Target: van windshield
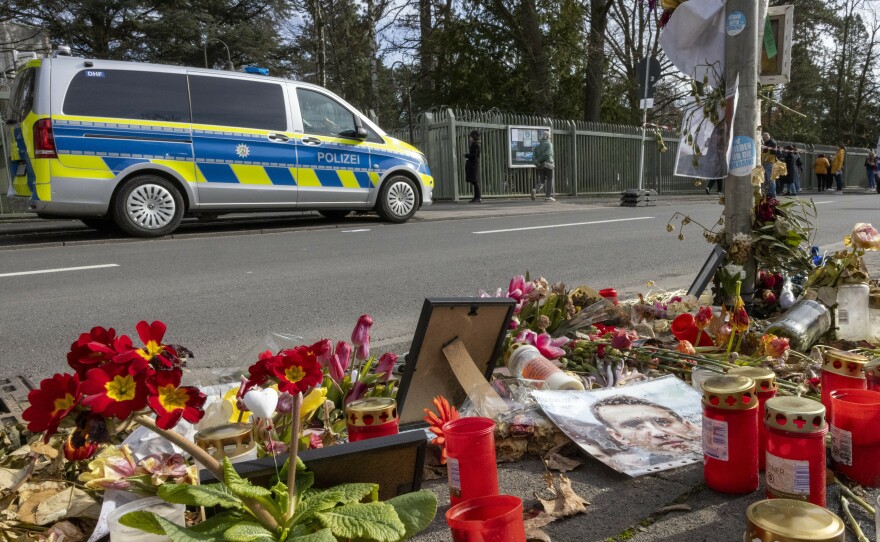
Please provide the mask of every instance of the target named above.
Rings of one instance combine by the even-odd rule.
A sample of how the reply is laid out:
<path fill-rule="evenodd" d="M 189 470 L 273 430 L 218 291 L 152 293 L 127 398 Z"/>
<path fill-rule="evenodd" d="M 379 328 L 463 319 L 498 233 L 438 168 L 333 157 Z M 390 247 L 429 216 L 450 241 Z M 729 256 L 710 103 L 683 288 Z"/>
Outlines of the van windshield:
<path fill-rule="evenodd" d="M 33 105 L 36 72 L 36 68 L 27 68 L 16 77 L 10 103 L 6 115 L 8 120 L 17 123 L 21 122 L 32 109 Z"/>

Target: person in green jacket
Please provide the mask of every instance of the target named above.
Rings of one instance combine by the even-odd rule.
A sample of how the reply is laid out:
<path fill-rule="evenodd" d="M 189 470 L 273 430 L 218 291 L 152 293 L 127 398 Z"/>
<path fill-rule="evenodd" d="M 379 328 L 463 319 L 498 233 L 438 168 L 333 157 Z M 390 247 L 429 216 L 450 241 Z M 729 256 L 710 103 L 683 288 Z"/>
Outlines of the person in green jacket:
<path fill-rule="evenodd" d="M 545 201 L 552 202 L 556 201 L 553 195 L 553 180 L 554 160 L 553 147 L 550 141 L 550 131 L 544 130 L 540 136 L 540 143 L 534 148 L 533 155 L 533 161 L 536 166 L 536 178 L 535 185 L 531 191 L 531 198 L 535 201 L 537 192 L 543 187 L 545 194 Z"/>

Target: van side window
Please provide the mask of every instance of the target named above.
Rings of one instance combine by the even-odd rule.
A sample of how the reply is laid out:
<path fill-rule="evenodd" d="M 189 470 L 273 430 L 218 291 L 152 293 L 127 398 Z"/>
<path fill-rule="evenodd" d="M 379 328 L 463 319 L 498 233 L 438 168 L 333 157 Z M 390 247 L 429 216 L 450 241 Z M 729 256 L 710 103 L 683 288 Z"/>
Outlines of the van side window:
<path fill-rule="evenodd" d="M 239 78 L 190 75 L 190 90 L 194 124 L 203 124 L 269 130 L 287 131 L 287 111 L 285 105 L 282 86 L 277 83 L 256 81 Z"/>
<path fill-rule="evenodd" d="M 36 69 L 32 68 L 28 68 L 17 76 L 12 97 L 9 107 L 8 119 L 16 122 L 21 122 L 33 108 L 34 89 L 35 85 Z"/>
<path fill-rule="evenodd" d="M 82 70 L 73 77 L 67 91 L 63 106 L 63 112 L 68 115 L 120 118 L 142 120 L 190 123 L 190 115 L 186 76 L 182 74 L 129 70 L 94 70 Z"/>
<path fill-rule="evenodd" d="M 301 88 L 297 88 L 297 94 L 305 133 L 310 134 L 336 137 L 345 131 L 352 131 L 356 129 L 354 114 L 331 98 L 321 93 Z"/>

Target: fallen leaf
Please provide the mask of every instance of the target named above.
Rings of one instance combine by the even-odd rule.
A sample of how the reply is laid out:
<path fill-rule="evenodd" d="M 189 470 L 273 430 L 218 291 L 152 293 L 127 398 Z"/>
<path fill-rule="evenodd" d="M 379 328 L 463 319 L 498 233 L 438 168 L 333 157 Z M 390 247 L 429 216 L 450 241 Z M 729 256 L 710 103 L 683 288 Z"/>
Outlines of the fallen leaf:
<path fill-rule="evenodd" d="M 37 525 L 45 525 L 66 518 L 80 517 L 85 518 L 98 519 L 100 512 L 100 504 L 86 492 L 76 487 L 71 487 L 56 494 L 44 502 L 40 503 L 36 511 Z"/>
<path fill-rule="evenodd" d="M 667 506 L 658 510 L 658 513 L 665 513 L 677 511 L 692 511 L 691 506 L 686 504 L 677 504 L 673 505 Z"/>
<path fill-rule="evenodd" d="M 0 468 L 0 491 L 4 491 L 12 487 L 24 477 L 26 473 L 26 469 L 16 469 Z"/>
<path fill-rule="evenodd" d="M 80 542 L 86 538 L 85 535 L 79 527 L 67 521 L 62 521 L 55 524 L 41 535 L 42 539 L 48 542 Z"/>
<path fill-rule="evenodd" d="M 525 514 L 524 519 L 524 523 L 527 541 L 552 542 L 549 536 L 541 528 L 552 522 L 556 519 L 542 510 L 534 509 Z"/>
<path fill-rule="evenodd" d="M 32 452 L 43 455 L 51 459 L 55 459 L 59 455 L 58 449 L 52 446 L 41 441 L 37 441 L 29 445 Z"/>
<path fill-rule="evenodd" d="M 42 503 L 59 494 L 59 490 L 53 489 L 47 489 L 31 493 L 27 498 L 22 500 L 18 511 L 21 522 L 38 525 L 37 510 Z"/>
<path fill-rule="evenodd" d="M 21 486 L 18 490 L 19 502 L 23 503 L 29 500 L 33 494 L 44 491 L 53 491 L 56 493 L 62 491 L 67 487 L 67 483 L 56 481 L 29 481 Z"/>
<path fill-rule="evenodd" d="M 547 468 L 561 472 L 567 472 L 575 469 L 584 463 L 581 460 L 576 458 L 568 458 L 554 452 L 549 452 L 544 458 L 544 462 Z"/>
<path fill-rule="evenodd" d="M 545 473 L 545 479 L 548 483 L 548 491 L 555 496 L 553 499 L 543 499 L 536 494 L 537 499 L 542 505 L 547 513 L 555 518 L 563 518 L 586 512 L 586 506 L 590 504 L 577 494 L 572 488 L 570 479 L 561 474 L 556 477 L 549 473 Z"/>

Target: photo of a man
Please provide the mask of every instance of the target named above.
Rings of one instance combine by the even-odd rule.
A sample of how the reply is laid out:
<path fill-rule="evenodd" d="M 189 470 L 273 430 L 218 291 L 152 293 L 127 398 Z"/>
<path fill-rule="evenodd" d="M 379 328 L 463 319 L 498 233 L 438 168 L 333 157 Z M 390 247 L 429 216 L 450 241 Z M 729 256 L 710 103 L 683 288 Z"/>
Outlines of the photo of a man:
<path fill-rule="evenodd" d="M 681 380 L 671 376 L 624 387 L 585 391 L 537 391 L 533 394 L 549 418 L 568 436 L 590 455 L 619 472 L 634 476 L 655 472 L 702 461 L 702 415 L 700 394 Z"/>

